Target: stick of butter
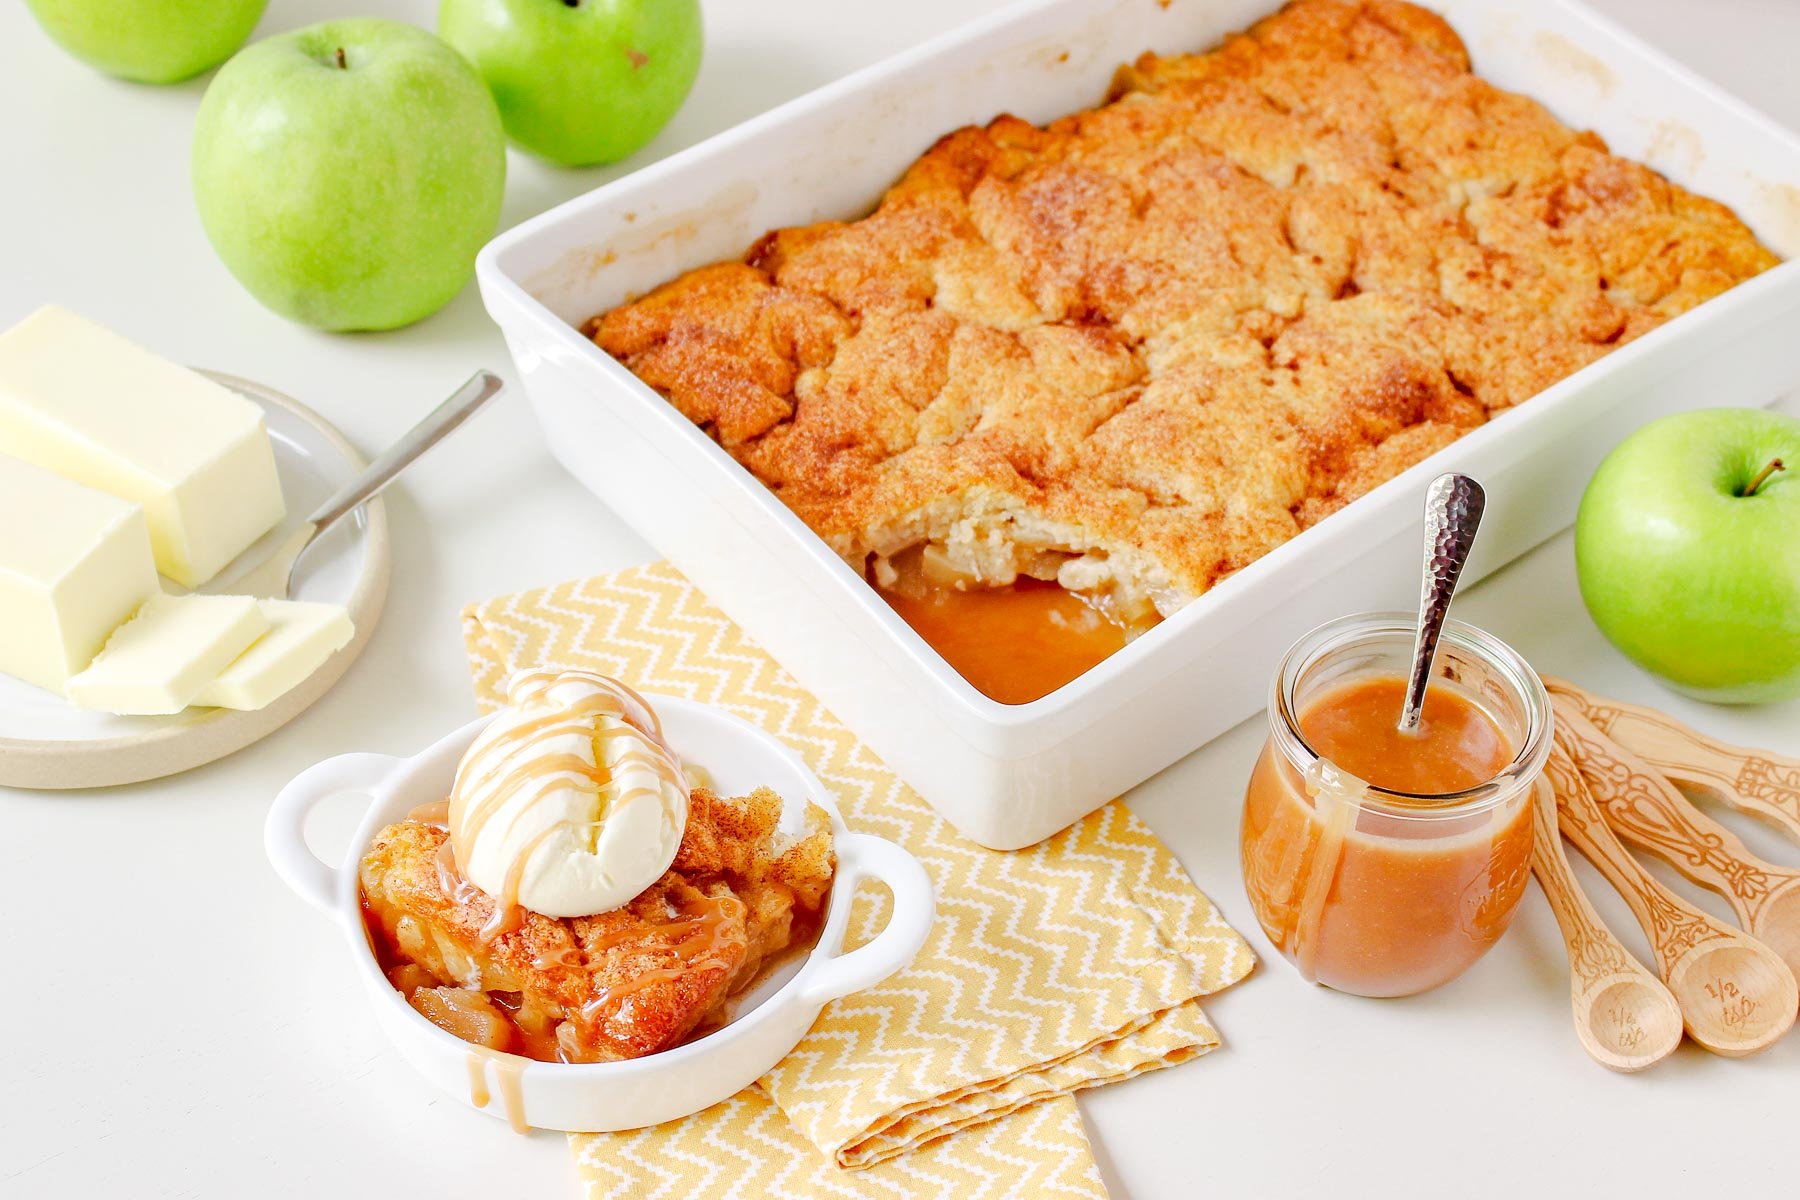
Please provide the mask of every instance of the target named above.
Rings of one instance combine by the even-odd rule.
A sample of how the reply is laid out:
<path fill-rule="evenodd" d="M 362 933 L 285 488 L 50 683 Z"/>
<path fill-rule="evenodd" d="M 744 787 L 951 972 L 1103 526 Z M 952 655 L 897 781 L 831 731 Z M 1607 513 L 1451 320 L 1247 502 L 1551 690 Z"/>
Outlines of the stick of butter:
<path fill-rule="evenodd" d="M 261 411 L 246 399 L 67 310 L 48 305 L 0 336 L 0 450 L 144 507 L 158 570 L 189 589 L 200 586 L 282 518 L 284 508 L 273 453 Z"/>
<path fill-rule="evenodd" d="M 355 631 L 347 610 L 341 605 L 281 600 L 260 600 L 259 606 L 271 629 L 197 693 L 193 704 L 244 710 L 261 709 L 312 675 L 324 661 L 350 641 Z"/>
<path fill-rule="evenodd" d="M 60 694 L 71 676 L 84 670 L 104 645 L 110 633 L 159 590 L 143 511 L 139 506 L 70 481 L 19 459 L 0 454 L 0 577 L 0 671 Z"/>
<path fill-rule="evenodd" d="M 255 598 L 242 596 L 170 595 L 160 593 L 150 598 L 132 619 L 116 630 L 91 666 L 68 681 L 67 696 L 79 705 L 119 714 L 144 715 L 177 713 L 194 701 L 194 697 L 270 628 Z"/>

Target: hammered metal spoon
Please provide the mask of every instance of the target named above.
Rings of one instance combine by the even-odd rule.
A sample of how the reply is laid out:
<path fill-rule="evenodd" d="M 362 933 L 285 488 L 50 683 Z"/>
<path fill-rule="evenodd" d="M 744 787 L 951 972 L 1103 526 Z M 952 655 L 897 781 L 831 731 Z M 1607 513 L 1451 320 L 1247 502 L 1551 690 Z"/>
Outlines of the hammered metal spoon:
<path fill-rule="evenodd" d="M 1398 729 L 1405 734 L 1417 734 L 1439 640 L 1458 581 L 1477 534 L 1485 506 L 1485 494 L 1480 484 L 1468 476 L 1451 473 L 1437 477 L 1427 489 L 1424 511 L 1424 568 L 1411 671 Z"/>

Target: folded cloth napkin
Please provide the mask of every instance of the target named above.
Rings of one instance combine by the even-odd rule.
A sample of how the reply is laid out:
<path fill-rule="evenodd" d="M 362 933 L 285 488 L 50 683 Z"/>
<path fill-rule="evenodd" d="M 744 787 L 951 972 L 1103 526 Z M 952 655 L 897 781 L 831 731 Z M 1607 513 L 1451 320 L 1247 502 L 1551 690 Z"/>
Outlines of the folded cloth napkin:
<path fill-rule="evenodd" d="M 656 564 L 492 600 L 465 610 L 464 629 L 479 701 L 491 709 L 511 671 L 534 666 L 589 667 L 648 691 L 687 697 L 731 712 L 774 734 L 804 758 L 833 794 L 849 827 L 895 840 L 921 859 L 938 889 L 937 926 L 914 965 L 883 984 L 829 1005 L 804 1041 L 754 1088 L 691 1118 L 635 1133 L 573 1137 L 577 1160 L 596 1194 L 636 1194 L 685 1180 L 705 1187 L 670 1194 L 813 1194 L 834 1174 L 840 1195 L 954 1195 L 1006 1194 L 1026 1171 L 1038 1173 L 1043 1194 L 1102 1195 L 1070 1093 L 1206 1054 L 1220 1043 L 1197 1001 L 1248 974 L 1253 955 L 1170 853 L 1126 807 L 1116 801 L 1035 847 L 1008 853 L 988 851 L 958 834 L 670 565 Z M 882 927 L 885 900 L 864 894 L 853 914 L 850 945 Z M 831 1168 L 876 1166 L 853 1182 Z M 943 1141 L 950 1133 L 979 1126 L 979 1133 Z"/>
<path fill-rule="evenodd" d="M 1104 1200 L 1106 1196 L 1072 1096 L 1066 1093 L 864 1169 L 846 1172 L 807 1141 L 757 1084 L 728 1100 L 685 1120 L 620 1134 L 574 1135 L 569 1139 L 590 1200 L 711 1200 L 716 1197 L 744 1200 L 847 1198 L 874 1200 Z"/>

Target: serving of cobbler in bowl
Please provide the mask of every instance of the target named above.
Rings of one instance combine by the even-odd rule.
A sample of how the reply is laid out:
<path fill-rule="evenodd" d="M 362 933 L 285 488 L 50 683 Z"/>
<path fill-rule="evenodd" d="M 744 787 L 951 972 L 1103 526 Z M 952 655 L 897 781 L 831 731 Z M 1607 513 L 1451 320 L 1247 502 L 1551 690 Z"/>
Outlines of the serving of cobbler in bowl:
<path fill-rule="evenodd" d="M 278 871 L 300 894 L 342 919 L 379 1020 L 411 1063 L 445 1089 L 524 1128 L 602 1131 L 659 1123 L 721 1100 L 760 1076 L 793 1047 L 827 1001 L 878 982 L 911 961 L 931 927 L 932 886 L 916 860 L 891 842 L 846 831 L 825 789 L 801 761 L 768 735 L 712 708 L 667 697 L 649 698 L 597 673 L 543 670 L 515 675 L 504 707 L 409 760 L 353 754 L 318 765 L 285 788 L 271 812 L 266 843 Z M 327 869 L 305 846 L 304 817 L 323 797 L 341 790 L 367 791 L 372 803 L 342 870 Z M 888 926 L 872 940 L 846 953 L 842 949 L 851 896 L 862 879 L 880 880 L 894 896 Z"/>

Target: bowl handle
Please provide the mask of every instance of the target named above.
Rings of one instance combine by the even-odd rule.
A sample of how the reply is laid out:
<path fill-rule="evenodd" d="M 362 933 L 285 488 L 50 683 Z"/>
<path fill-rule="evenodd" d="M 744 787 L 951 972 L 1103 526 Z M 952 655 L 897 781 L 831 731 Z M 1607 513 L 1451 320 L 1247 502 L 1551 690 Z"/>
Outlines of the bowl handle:
<path fill-rule="evenodd" d="M 820 937 L 820 947 L 833 956 L 815 960 L 799 982 L 799 995 L 805 1003 L 816 1006 L 875 985 L 910 964 L 922 947 L 934 922 L 935 898 L 931 880 L 919 860 L 896 844 L 870 835 L 846 833 L 836 837 L 837 872 L 832 889 L 853 892 L 864 878 L 886 883 L 892 895 L 891 911 L 885 928 L 870 941 L 846 954 L 839 954 L 848 922 L 849 904 L 842 907 Z"/>
<path fill-rule="evenodd" d="M 382 754 L 356 753 L 330 758 L 311 767 L 290 781 L 277 795 L 265 823 L 265 851 L 280 878 L 301 898 L 321 910 L 332 911 L 340 871 L 320 860 L 305 841 L 305 826 L 310 813 L 322 801 L 343 791 L 368 791 L 391 772 L 401 760 Z"/>

